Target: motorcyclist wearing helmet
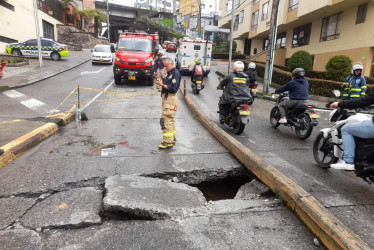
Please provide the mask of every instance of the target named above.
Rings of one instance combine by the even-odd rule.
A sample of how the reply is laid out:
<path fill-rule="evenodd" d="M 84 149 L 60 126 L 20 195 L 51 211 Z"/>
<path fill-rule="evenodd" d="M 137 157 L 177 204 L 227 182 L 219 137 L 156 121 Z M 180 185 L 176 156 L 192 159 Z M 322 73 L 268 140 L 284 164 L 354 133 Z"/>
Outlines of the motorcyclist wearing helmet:
<path fill-rule="evenodd" d="M 245 73 L 247 74 L 250 81 L 250 87 L 255 83 L 257 76 L 256 65 L 254 62 L 250 62 L 248 65 L 248 68 L 246 72 Z"/>
<path fill-rule="evenodd" d="M 342 134 L 342 141 L 344 149 L 343 161 L 335 164 L 331 164 L 330 167 L 334 169 L 351 170 L 355 170 L 354 160 L 355 158 L 355 137 L 369 139 L 374 137 L 374 117 L 373 115 L 372 120 L 368 120 L 357 122 L 348 123 L 341 128 Z M 357 98 L 349 100 L 344 100 L 330 104 L 330 108 L 340 108 L 351 109 L 364 108 L 374 104 L 374 93 L 370 93 L 370 94 Z"/>
<path fill-rule="evenodd" d="M 302 68 L 296 68 L 292 73 L 293 79 L 285 85 L 275 91 L 276 94 L 279 94 L 288 91 L 290 99 L 286 99 L 282 101 L 279 105 L 279 110 L 281 114 L 281 119 L 280 117 L 279 123 L 287 123 L 285 108 L 292 108 L 300 104 L 303 104 L 307 105 L 309 96 L 308 94 L 309 88 L 309 84 L 305 77 L 305 70 Z"/>
<path fill-rule="evenodd" d="M 229 74 L 226 78 L 221 81 L 217 88 L 218 89 L 223 89 L 223 93 L 220 99 L 219 104 L 220 122 L 224 123 L 230 111 L 229 109 L 232 102 L 239 101 L 247 101 L 248 105 L 253 103 L 252 95 L 251 97 L 249 86 L 248 88 L 249 82 L 248 75 L 243 72 L 244 68 L 244 63 L 240 61 L 233 62 L 233 72 Z"/>
<path fill-rule="evenodd" d="M 199 76 L 203 77 L 205 73 L 206 73 L 204 68 L 201 64 L 201 60 L 200 58 L 196 58 L 195 60 L 195 64 L 192 69 L 191 74 L 191 82 L 195 82 L 196 81 L 196 77 Z"/>
<path fill-rule="evenodd" d="M 162 53 L 161 51 L 157 53 L 157 58 L 154 62 L 155 81 L 156 80 L 160 78 L 162 79 L 166 77 L 166 70 L 164 69 L 163 60 L 163 51 Z M 158 91 L 161 91 L 161 87 L 160 86 L 156 84 Z"/>
<path fill-rule="evenodd" d="M 365 95 L 367 86 L 366 87 L 366 82 L 365 78 L 360 74 L 362 74 L 363 66 L 357 63 L 352 66 L 352 70 L 351 74 L 347 77 L 344 84 L 342 85 L 343 89 L 343 95 L 342 99 L 344 100 L 348 100 L 358 98 Z"/>

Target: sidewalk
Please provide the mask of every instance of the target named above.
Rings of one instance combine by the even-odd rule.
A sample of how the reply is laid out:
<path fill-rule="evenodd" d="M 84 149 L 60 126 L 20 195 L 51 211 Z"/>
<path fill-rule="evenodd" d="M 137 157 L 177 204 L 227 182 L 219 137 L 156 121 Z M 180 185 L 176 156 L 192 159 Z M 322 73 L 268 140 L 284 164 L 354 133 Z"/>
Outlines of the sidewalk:
<path fill-rule="evenodd" d="M 62 58 L 58 61 L 54 61 L 50 59 L 43 59 L 43 67 L 39 68 L 39 60 L 35 58 L 29 58 L 29 65 L 18 67 L 4 67 L 4 76 L 0 81 L 0 90 L 7 90 L 26 86 L 43 80 L 74 68 L 90 60 L 91 55 L 91 51 L 87 49 L 80 51 L 69 51 L 68 57 Z M 51 121 L 43 121 L 39 119 L 31 120 L 12 120 L 14 121 L 3 120 L 0 116 L 0 148 L 13 140 L 36 129 Z"/>
<path fill-rule="evenodd" d="M 336 98 L 332 98 L 326 97 L 321 96 L 309 95 L 309 104 L 316 108 L 325 109 L 326 109 L 325 105 L 329 102 L 336 101 Z M 211 66 L 214 71 L 219 75 L 223 77 L 227 75 L 228 67 L 228 61 L 220 60 L 214 61 L 212 61 Z M 256 82 L 258 83 L 258 89 L 261 94 L 263 91 L 263 78 L 258 77 Z M 275 88 L 270 86 L 269 91 L 271 93 L 272 93 L 276 90 Z M 272 100 L 272 98 L 270 97 L 266 97 L 263 99 Z"/>
<path fill-rule="evenodd" d="M 80 65 L 90 60 L 91 55 L 91 51 L 87 49 L 83 49 L 82 51 L 70 51 L 68 56 L 57 61 L 47 58 L 43 58 L 43 66 L 41 69 L 39 66 L 39 62 L 37 58 L 29 58 L 29 65 L 22 66 L 18 67 L 5 67 L 3 71 L 5 76 L 0 80 L 0 89 L 12 89 L 29 85 L 64 72 Z"/>

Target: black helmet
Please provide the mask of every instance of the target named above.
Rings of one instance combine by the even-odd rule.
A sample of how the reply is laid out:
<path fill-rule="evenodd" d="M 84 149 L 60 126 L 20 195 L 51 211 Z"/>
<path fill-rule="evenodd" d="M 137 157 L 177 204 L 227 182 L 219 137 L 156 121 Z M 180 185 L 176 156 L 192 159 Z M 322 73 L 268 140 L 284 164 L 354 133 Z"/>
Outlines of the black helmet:
<path fill-rule="evenodd" d="M 305 76 L 305 70 L 302 68 L 295 68 L 292 73 L 292 77 L 296 78 L 300 78 Z"/>

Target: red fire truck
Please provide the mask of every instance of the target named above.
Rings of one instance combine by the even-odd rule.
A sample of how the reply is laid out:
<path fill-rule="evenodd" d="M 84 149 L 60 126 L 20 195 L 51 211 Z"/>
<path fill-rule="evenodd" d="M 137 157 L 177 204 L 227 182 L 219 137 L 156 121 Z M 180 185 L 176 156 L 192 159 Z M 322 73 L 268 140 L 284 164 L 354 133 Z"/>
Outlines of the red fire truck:
<path fill-rule="evenodd" d="M 140 79 L 146 81 L 147 85 L 153 86 L 154 69 L 153 71 L 154 56 L 157 51 L 158 33 L 152 34 L 148 34 L 144 32 L 130 32 L 126 31 L 120 35 L 117 45 L 117 50 L 115 54 L 115 59 L 113 68 L 115 84 L 120 84 L 122 78 L 130 81 L 134 81 Z"/>

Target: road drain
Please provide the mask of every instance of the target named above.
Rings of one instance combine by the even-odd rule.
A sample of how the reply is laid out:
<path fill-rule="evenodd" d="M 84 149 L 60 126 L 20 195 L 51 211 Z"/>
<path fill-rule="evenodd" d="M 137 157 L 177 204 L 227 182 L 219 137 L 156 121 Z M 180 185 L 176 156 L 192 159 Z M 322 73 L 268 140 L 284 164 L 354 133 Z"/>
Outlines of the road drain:
<path fill-rule="evenodd" d="M 251 181 L 251 177 L 247 176 L 229 176 L 225 178 L 220 180 L 202 182 L 198 184 L 192 185 L 197 188 L 202 192 L 204 196 L 207 201 L 213 201 L 229 199 L 233 199 L 236 195 L 240 187 L 245 184 Z"/>

